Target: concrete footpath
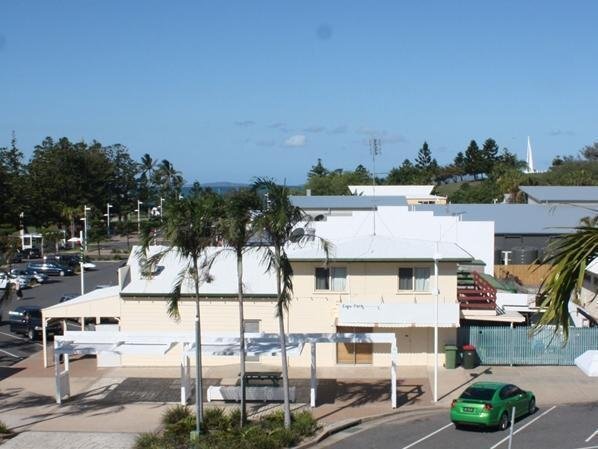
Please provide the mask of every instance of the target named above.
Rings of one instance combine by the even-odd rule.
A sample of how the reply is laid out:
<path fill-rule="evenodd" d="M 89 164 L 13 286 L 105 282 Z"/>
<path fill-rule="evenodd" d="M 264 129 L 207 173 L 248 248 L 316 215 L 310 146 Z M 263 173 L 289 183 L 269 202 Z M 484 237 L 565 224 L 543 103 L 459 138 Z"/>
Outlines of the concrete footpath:
<path fill-rule="evenodd" d="M 178 401 L 178 368 L 97 368 L 95 358 L 90 357 L 74 360 L 71 364 L 71 398 L 58 407 L 54 399 L 55 380 L 53 368 L 42 369 L 41 353 L 39 353 L 9 368 L 0 368 L 0 420 L 19 435 L 1 445 L 7 449 L 28 448 L 60 449 L 106 447 L 115 448 L 131 448 L 138 433 L 158 430 L 164 412 Z M 432 407 L 448 408 L 451 402 L 462 390 L 475 381 L 498 381 L 509 382 L 534 392 L 539 405 L 570 403 L 598 403 L 598 378 L 588 378 L 576 367 L 479 367 L 473 370 L 456 369 L 452 370 L 439 369 L 439 400 L 436 405 L 432 401 L 433 370 L 428 367 L 398 367 L 398 406 L 395 410 L 390 407 L 388 368 L 366 367 L 336 367 L 319 369 L 318 407 L 311 410 L 324 426 L 332 427 L 368 417 L 407 414 Z M 236 364 L 224 367 L 206 368 L 203 373 L 207 382 L 216 383 L 236 377 L 238 370 Z M 290 369 L 291 383 L 297 386 L 299 401 L 294 408 L 305 407 L 304 400 L 310 370 Z M 253 405 L 252 413 L 263 413 L 265 409 Z M 280 405 L 268 405 L 265 410 L 275 410 Z"/>

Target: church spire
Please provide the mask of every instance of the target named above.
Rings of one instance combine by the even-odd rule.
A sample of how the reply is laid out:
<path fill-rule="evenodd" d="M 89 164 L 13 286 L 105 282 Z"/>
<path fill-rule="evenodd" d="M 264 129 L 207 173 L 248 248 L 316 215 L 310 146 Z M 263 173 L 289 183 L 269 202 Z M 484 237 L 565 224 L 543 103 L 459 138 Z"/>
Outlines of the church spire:
<path fill-rule="evenodd" d="M 528 137 L 527 144 L 527 150 L 526 161 L 527 167 L 526 165 L 525 173 L 535 173 L 532 150 L 530 139 L 529 135 Z"/>

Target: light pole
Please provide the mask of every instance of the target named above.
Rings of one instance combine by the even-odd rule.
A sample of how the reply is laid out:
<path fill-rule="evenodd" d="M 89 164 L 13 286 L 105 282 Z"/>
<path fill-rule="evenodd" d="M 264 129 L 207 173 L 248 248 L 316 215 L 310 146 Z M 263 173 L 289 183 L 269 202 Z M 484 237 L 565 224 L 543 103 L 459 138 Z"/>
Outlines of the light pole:
<path fill-rule="evenodd" d="M 141 212 L 140 205 L 144 203 L 143 202 L 139 200 L 137 200 L 137 209 L 135 210 L 137 213 L 137 221 L 138 233 L 140 236 L 140 210 Z"/>
<path fill-rule="evenodd" d="M 87 212 L 91 210 L 91 207 L 87 207 L 85 204 L 84 209 L 84 218 L 81 220 L 84 220 L 84 251 L 87 252 L 88 246 L 87 248 L 88 232 L 88 227 Z"/>
<path fill-rule="evenodd" d="M 438 349 L 439 341 L 438 343 L 439 311 L 439 261 L 442 257 L 439 251 L 439 243 L 437 240 L 436 245 L 436 251 L 434 255 L 434 296 L 435 300 L 434 305 L 434 379 L 433 400 L 435 404 L 438 400 Z"/>
<path fill-rule="evenodd" d="M 163 202 L 164 200 L 161 196 L 160 199 L 160 220 L 162 223 L 163 219 Z"/>
<path fill-rule="evenodd" d="M 110 236 L 110 209 L 114 206 L 109 203 L 107 203 L 107 213 L 103 215 L 107 217 L 107 235 Z"/>

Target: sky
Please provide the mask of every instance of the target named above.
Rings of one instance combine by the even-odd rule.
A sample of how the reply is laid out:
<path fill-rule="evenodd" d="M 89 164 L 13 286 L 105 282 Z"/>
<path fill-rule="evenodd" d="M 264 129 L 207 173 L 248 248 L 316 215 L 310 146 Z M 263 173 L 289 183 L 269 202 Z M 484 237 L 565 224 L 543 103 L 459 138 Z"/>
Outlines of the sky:
<path fill-rule="evenodd" d="M 598 42 L 595 36 L 598 4 L 595 0 L 547 1 L 365 1 L 307 0 L 299 1 L 55 0 L 1 0 L 0 5 L 0 146 L 8 146 L 13 129 L 26 158 L 45 137 L 126 144 L 135 160 L 148 153 L 158 160 L 169 159 L 189 182 L 248 182 L 260 175 L 299 185 L 319 157 L 327 168 L 354 169 L 358 164 L 373 167 L 367 140 L 380 137 L 383 151 L 375 163 L 378 176 L 408 158 L 413 160 L 425 140 L 440 163 L 448 163 L 474 139 L 480 144 L 489 136 L 524 160 L 527 136 L 531 138 L 536 168 L 546 169 L 556 155 L 573 154 L 598 139 Z"/>

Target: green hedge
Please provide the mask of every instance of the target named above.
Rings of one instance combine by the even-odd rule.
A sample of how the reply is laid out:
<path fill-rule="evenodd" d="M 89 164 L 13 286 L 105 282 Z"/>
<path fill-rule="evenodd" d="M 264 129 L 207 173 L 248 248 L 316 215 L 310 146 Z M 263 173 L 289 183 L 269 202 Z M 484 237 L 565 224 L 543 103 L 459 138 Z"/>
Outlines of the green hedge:
<path fill-rule="evenodd" d="M 201 436 L 192 443 L 190 439 L 190 433 L 195 430 L 195 417 L 188 407 L 176 406 L 166 411 L 162 420 L 164 430 L 160 433 L 146 433 L 138 435 L 134 449 L 180 449 L 184 448 L 219 449 L 279 449 L 294 446 L 305 438 L 314 434 L 318 429 L 317 423 L 310 413 L 305 411 L 292 414 L 292 424 L 290 429 L 284 429 L 284 415 L 281 411 L 250 421 L 243 427 L 239 427 L 240 417 L 239 409 L 235 409 L 229 412 L 219 408 L 210 408 L 205 410 Z"/>

